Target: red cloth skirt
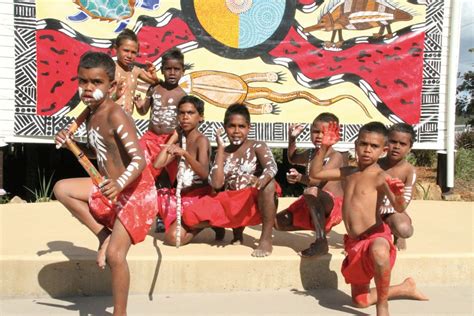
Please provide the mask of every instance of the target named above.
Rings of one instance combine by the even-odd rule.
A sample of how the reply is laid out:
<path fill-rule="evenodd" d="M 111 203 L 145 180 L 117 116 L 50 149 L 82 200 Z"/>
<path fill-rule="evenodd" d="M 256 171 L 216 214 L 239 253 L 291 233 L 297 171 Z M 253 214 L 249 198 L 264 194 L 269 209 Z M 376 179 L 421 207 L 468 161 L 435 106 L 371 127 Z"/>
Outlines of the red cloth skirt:
<path fill-rule="evenodd" d="M 293 226 L 308 230 L 315 230 L 312 220 L 309 209 L 303 196 L 300 196 L 297 200 L 290 205 L 287 209 L 288 212 L 292 213 L 293 217 Z M 333 207 L 329 215 L 326 219 L 325 230 L 326 233 L 330 233 L 331 229 L 342 221 L 342 197 L 335 197 L 332 193 L 328 191 L 323 191 L 330 195 L 333 201 Z"/>
<path fill-rule="evenodd" d="M 351 238 L 347 235 L 344 236 L 344 246 L 347 254 L 342 265 L 341 271 L 347 284 L 364 285 L 369 284 L 374 275 L 374 264 L 369 252 L 372 242 L 377 238 L 384 238 L 390 243 L 390 266 L 393 267 L 396 257 L 396 250 L 393 244 L 390 228 L 384 222 L 377 227 L 368 232 L 361 235 L 357 238 Z"/>
<path fill-rule="evenodd" d="M 97 221 L 112 230 L 117 216 L 130 236 L 133 244 L 139 243 L 144 240 L 152 224 L 157 212 L 157 194 L 154 180 L 149 169 L 145 168 L 141 175 L 132 183 L 126 187 L 119 195 L 116 202 L 112 203 L 103 196 L 98 187 L 94 185 L 89 200 L 89 204 L 90 212 Z"/>
<path fill-rule="evenodd" d="M 154 179 L 156 179 L 161 174 L 161 169 L 156 169 L 152 166 L 160 152 L 161 152 L 162 148 L 160 145 L 167 143 L 172 134 L 164 134 L 158 135 L 153 132 L 149 130 L 144 134 L 139 141 L 140 146 L 144 151 L 146 162 L 149 167 Z M 174 183 L 177 173 L 177 161 L 173 160 L 171 163 L 164 167 L 167 172 L 170 180 L 170 183 Z"/>
<path fill-rule="evenodd" d="M 157 191 L 158 207 L 158 212 L 161 218 L 163 219 L 166 229 L 176 220 L 176 191 L 177 190 L 173 189 L 164 188 Z M 185 194 L 181 195 L 182 210 L 182 214 L 185 214 L 187 208 L 204 196 L 208 195 L 212 192 L 212 188 L 209 186 L 203 186 L 190 191 Z"/>

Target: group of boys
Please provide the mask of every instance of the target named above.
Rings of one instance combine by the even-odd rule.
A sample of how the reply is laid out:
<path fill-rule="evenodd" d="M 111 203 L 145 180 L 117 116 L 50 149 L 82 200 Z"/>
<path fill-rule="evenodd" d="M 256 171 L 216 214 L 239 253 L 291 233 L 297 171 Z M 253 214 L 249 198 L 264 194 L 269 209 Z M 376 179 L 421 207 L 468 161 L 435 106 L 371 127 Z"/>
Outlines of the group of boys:
<path fill-rule="evenodd" d="M 374 122 L 362 126 L 356 144 L 357 166 L 345 166 L 345 157 L 331 147 L 339 140 L 337 117 L 329 113 L 320 114 L 311 125 L 311 139 L 315 149 L 297 152 L 296 139 L 304 126 L 290 125 L 288 156 L 291 163 L 307 166 L 305 175 L 291 168 L 287 174 L 288 183 L 300 182 L 307 185 L 304 195 L 286 210 L 276 215 L 276 193 L 279 188 L 274 179 L 278 168 L 266 143 L 247 139 L 250 128 L 250 114 L 245 106 L 238 104 L 229 105 L 224 118 L 224 129 L 216 132 L 217 152 L 211 168 L 209 140 L 197 130 L 204 114 L 203 101 L 186 95 L 177 83 L 185 70 L 182 53 L 175 49 L 162 56 L 163 82 L 157 79 L 152 65 L 148 65 L 148 72 L 136 71 L 133 62 L 139 45 L 136 38 L 131 37 L 117 43 L 117 51 L 121 50 L 117 66 L 107 54 L 88 52 L 82 56 L 78 67 L 79 97 L 91 109 L 87 124 L 88 146 L 81 147 L 87 156 L 97 158 L 99 170 L 107 179 L 97 187 L 87 178 L 61 180 L 54 186 L 55 197 L 99 238 L 97 262 L 100 267 L 110 266 L 112 273 L 112 287 L 114 299 L 114 315 L 125 315 L 130 278 L 126 257 L 130 246 L 144 240 L 158 212 L 167 225 L 165 240 L 168 244 L 176 244 L 176 195 L 172 188 L 156 189 L 155 180 L 165 174 L 171 185 L 177 177 L 177 159 L 184 157 L 185 164 L 177 179 L 183 186 L 181 199 L 183 226 L 179 238 L 182 244 L 187 243 L 205 227 L 215 227 L 217 239 L 223 239 L 223 228 L 233 228 L 233 243 L 242 243 L 244 227 L 262 223 L 262 230 L 258 246 L 251 255 L 258 257 L 269 256 L 272 251 L 272 229 L 288 230 L 313 229 L 317 238 L 309 248 L 300 252 L 301 256 L 319 256 L 328 252 L 327 233 L 342 220 L 346 226 L 345 249 L 347 254 L 342 270 L 347 282 L 351 284 L 353 301 L 360 307 L 376 303 L 378 314 L 383 315 L 388 313 L 387 298 L 400 296 L 424 300 L 411 278 L 396 287 L 390 287 L 390 271 L 396 254 L 391 239 L 391 231 L 400 241 L 413 233 L 410 219 L 404 210 L 410 201 L 416 171 L 404 158 L 413 144 L 414 137 L 411 125 L 397 124 L 388 131 L 383 124 Z M 149 129 L 140 140 L 130 114 L 135 106 L 140 115 L 150 111 Z M 134 96 L 138 78 L 151 83 L 144 100 Z M 72 135 L 66 129 L 56 135 L 56 144 L 66 147 Z M 371 278 L 375 278 L 376 290 L 368 289 Z M 117 87 L 115 76 L 126 80 Z M 227 146 L 224 142 L 224 130 L 229 142 Z M 125 96 L 122 106 L 116 103 Z M 378 160 L 388 150 L 387 157 Z"/>

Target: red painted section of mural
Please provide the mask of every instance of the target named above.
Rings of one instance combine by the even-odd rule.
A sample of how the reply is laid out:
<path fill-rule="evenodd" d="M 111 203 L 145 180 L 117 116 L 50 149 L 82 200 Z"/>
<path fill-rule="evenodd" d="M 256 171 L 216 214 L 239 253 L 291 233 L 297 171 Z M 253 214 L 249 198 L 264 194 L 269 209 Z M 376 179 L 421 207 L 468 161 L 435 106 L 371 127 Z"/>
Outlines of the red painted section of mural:
<path fill-rule="evenodd" d="M 37 31 L 37 58 L 38 88 L 37 115 L 52 115 L 60 110 L 73 98 L 77 91 L 77 68 L 80 56 L 89 50 L 100 51 L 115 56 L 115 51 L 108 48 L 98 48 L 76 39 L 56 30 L 45 29 Z M 154 62 L 165 52 L 171 48 L 184 43 L 195 40 L 186 23 L 179 18 L 175 18 L 166 25 L 160 28 L 144 26 L 137 35 L 140 43 L 140 54 L 137 58 L 137 63 L 144 63 L 148 60 Z"/>
<path fill-rule="evenodd" d="M 410 124 L 415 124 L 419 122 L 420 114 L 423 62 L 424 32 L 413 32 L 402 35 L 389 44 L 376 44 L 362 43 L 340 51 L 331 51 L 315 47 L 292 28 L 281 44 L 268 53 L 273 57 L 286 57 L 292 59 L 298 66 L 300 71 L 309 78 L 315 79 L 350 73 L 356 74 L 369 83 L 381 100 L 397 115 L 406 122 Z"/>

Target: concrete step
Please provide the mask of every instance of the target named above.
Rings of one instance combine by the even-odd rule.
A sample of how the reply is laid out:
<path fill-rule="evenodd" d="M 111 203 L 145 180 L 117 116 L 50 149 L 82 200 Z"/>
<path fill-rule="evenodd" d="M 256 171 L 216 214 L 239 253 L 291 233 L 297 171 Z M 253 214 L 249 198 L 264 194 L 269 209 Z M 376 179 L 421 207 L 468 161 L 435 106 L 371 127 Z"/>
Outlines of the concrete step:
<path fill-rule="evenodd" d="M 188 292 L 216 292 L 261 290 L 334 288 L 347 289 L 341 274 L 343 225 L 339 225 L 329 236 L 330 253 L 322 258 L 312 259 L 302 259 L 295 253 L 307 247 L 315 239 L 310 231 L 274 232 L 274 253 L 268 258 L 252 258 L 250 254 L 260 233 L 260 225 L 245 229 L 245 243 L 240 247 L 213 243 L 213 231 L 203 231 L 193 243 L 177 249 L 162 244 L 162 234 L 150 234 L 144 242 L 131 248 L 128 258 L 131 274 L 130 294 L 142 294 Z M 49 203 L 0 205 L 0 276 L 1 280 L 0 297 L 54 297 L 110 295 L 110 270 L 100 271 L 95 264 L 97 242 L 94 236 L 82 225 L 58 202 Z M 421 286 L 471 286 L 474 280 L 472 268 L 474 264 L 473 243 L 473 218 L 474 202 L 414 201 L 409 210 L 415 226 L 415 234 L 408 242 L 408 251 L 399 252 L 391 283 L 399 283 L 407 276 L 412 276 Z M 285 198 L 280 200 L 280 210 L 289 205 L 295 199 Z M 231 238 L 230 229 L 224 239 L 227 244 Z"/>

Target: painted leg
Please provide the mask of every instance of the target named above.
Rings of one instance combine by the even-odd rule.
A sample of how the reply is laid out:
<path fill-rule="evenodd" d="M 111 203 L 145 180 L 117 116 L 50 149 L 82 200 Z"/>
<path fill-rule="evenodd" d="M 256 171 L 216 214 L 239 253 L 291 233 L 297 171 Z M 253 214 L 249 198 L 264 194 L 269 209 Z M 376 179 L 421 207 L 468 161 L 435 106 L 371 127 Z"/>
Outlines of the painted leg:
<path fill-rule="evenodd" d="M 111 269 L 112 277 L 112 289 L 114 305 L 114 309 L 113 316 L 126 315 L 128 297 L 130 282 L 130 274 L 128 265 L 126 258 L 128 252 L 131 245 L 131 238 L 118 218 L 115 222 L 107 249 L 107 262 Z"/>

